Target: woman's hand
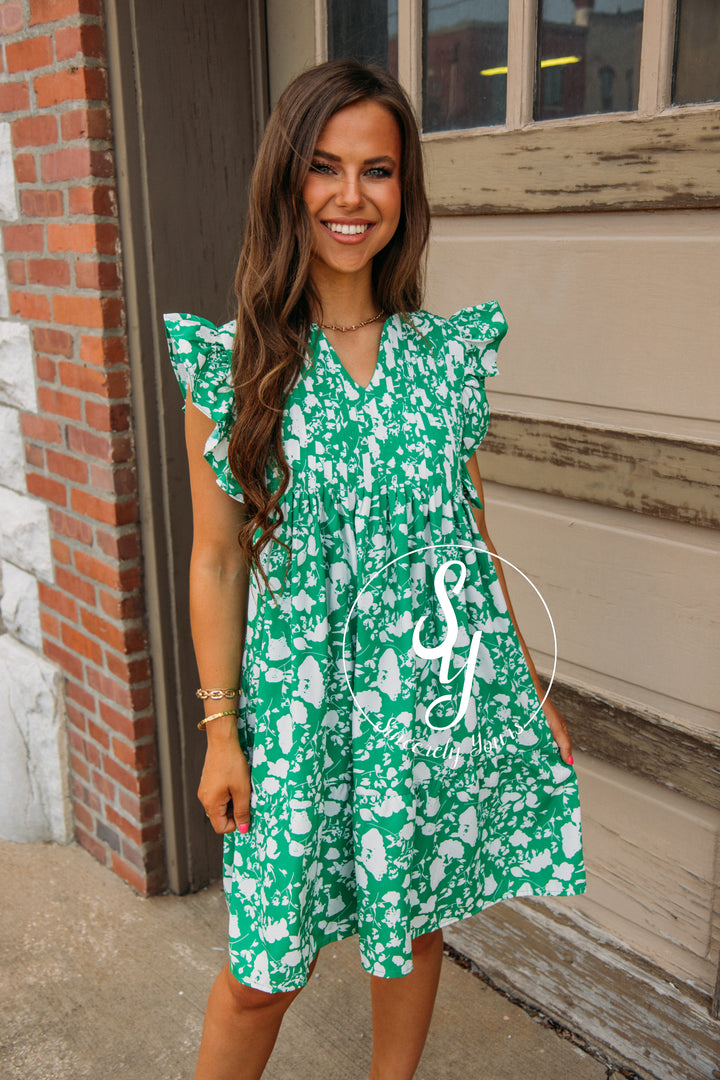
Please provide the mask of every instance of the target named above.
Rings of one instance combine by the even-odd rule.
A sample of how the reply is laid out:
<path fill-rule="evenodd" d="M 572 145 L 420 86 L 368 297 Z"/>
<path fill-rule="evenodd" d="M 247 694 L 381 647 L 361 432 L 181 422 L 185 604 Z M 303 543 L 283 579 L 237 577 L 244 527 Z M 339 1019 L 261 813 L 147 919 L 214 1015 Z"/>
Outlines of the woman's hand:
<path fill-rule="evenodd" d="M 243 823 L 250 823 L 251 776 L 248 762 L 241 748 L 236 733 L 224 738 L 209 739 L 198 795 L 215 832 L 221 834 L 230 833 Z"/>
<path fill-rule="evenodd" d="M 556 743 L 560 751 L 561 757 L 566 764 L 573 764 L 571 740 L 566 723 L 562 716 L 554 705 L 547 699 L 543 706 L 543 711 L 546 719 Z M 542 694 L 539 699 L 542 700 Z"/>

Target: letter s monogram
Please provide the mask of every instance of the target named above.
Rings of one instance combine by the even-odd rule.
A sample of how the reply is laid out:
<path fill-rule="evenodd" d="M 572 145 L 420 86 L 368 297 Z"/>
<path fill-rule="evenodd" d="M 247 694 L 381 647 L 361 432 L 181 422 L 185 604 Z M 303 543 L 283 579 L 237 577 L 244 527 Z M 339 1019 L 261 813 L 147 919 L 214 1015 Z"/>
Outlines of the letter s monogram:
<path fill-rule="evenodd" d="M 425 647 L 420 640 L 420 630 L 428 615 L 422 615 L 415 625 L 412 644 L 414 652 L 423 659 L 434 659 L 441 656 L 440 681 L 444 684 L 449 683 L 461 673 L 462 668 L 452 676 L 448 675 L 450 659 L 458 634 L 458 625 L 456 615 L 447 591 L 445 576 L 451 566 L 459 567 L 458 581 L 451 587 L 451 595 L 456 596 L 463 587 L 467 571 L 465 564 L 459 560 L 448 560 L 439 566 L 434 579 L 435 591 L 448 626 L 448 631 L 444 639 L 435 647 Z M 451 694 L 436 698 L 428 707 L 426 719 L 430 727 L 436 730 L 445 730 L 454 727 L 465 713 L 468 707 L 482 632 L 479 630 L 474 633 L 471 643 L 469 657 L 464 669 L 465 673 L 462 696 L 458 713 L 451 723 L 444 725 L 434 725 L 429 719 L 430 714 L 440 703 L 451 700 Z"/>

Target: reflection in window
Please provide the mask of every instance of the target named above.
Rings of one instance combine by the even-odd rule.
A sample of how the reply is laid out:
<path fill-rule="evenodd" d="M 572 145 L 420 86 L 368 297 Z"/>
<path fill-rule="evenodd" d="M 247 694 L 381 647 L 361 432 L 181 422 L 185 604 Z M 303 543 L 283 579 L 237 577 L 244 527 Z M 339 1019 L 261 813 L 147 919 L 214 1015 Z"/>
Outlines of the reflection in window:
<path fill-rule="evenodd" d="M 678 14 L 673 75 L 672 102 L 676 104 L 699 103 L 720 100 L 720 3 L 716 0 L 678 0 Z"/>
<path fill-rule="evenodd" d="M 562 107 L 564 91 L 563 87 L 565 70 L 563 66 L 552 66 L 542 69 L 544 99 L 546 106 L 558 109 Z"/>
<path fill-rule="evenodd" d="M 398 50 L 397 45 L 398 9 L 397 0 L 363 0 L 363 4 L 349 3 L 345 0 L 328 0 L 327 7 L 328 31 L 328 59 L 355 59 L 362 63 L 379 65 L 398 77 Z"/>
<path fill-rule="evenodd" d="M 613 111 L 613 85 L 615 73 L 611 67 L 606 66 L 600 69 L 599 76 L 600 87 L 601 111 Z"/>
<path fill-rule="evenodd" d="M 539 120 L 612 111 L 637 109 L 644 0 L 539 0 L 538 25 L 538 70 L 536 80 L 535 119 Z M 626 72 L 626 94 L 617 88 L 615 75 L 618 70 Z M 547 76 L 551 68 L 562 69 L 563 75 L 561 83 Z M 557 96 L 561 84 L 561 97 Z"/>
<path fill-rule="evenodd" d="M 423 0 L 423 131 L 430 132 L 504 124 L 506 113 L 508 0 Z"/>

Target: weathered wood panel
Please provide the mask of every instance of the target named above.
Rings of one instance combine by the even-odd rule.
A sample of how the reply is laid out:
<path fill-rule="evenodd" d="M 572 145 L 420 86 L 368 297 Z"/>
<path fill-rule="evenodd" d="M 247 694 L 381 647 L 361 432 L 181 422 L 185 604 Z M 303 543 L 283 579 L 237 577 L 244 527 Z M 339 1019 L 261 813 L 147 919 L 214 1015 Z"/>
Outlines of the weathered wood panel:
<path fill-rule="evenodd" d="M 551 699 L 566 720 L 575 746 L 580 750 L 651 780 L 708 806 L 720 809 L 720 733 L 713 739 L 681 730 L 662 716 L 648 712 L 635 711 L 556 678 L 551 691 Z M 541 676 L 541 680 L 546 690 L 548 680 Z"/>
<path fill-rule="evenodd" d="M 579 1032 L 614 1058 L 621 1056 L 627 1065 L 653 1080 L 714 1080 L 720 1058 L 720 1024 L 709 1015 L 709 998 L 638 955 L 561 901 L 525 898 L 498 903 L 480 915 L 443 928 L 445 940 L 502 989 L 539 1008 Z"/>
<path fill-rule="evenodd" d="M 425 307 L 447 316 L 462 307 L 497 298 L 507 318 L 510 329 L 498 355 L 499 374 L 486 382 L 491 408 L 584 424 L 662 434 L 671 437 L 720 443 L 720 306 L 717 302 L 717 283 L 720 278 L 720 209 L 700 212 L 670 211 L 658 214 L 636 212 L 572 215 L 508 215 L 434 218 L 433 223 Z"/>
<path fill-rule="evenodd" d="M 425 135 L 423 140 L 431 207 L 434 214 L 484 214 L 617 209 L 698 208 L 720 206 L 720 171 L 717 164 L 720 147 L 720 106 L 677 107 L 654 117 L 595 115 L 568 120 L 535 122 L 520 130 L 486 130 Z"/>
<path fill-rule="evenodd" d="M 717 662 L 717 614 L 720 609 L 719 534 L 592 504 L 489 483 L 484 486 L 488 527 L 497 551 L 527 574 L 546 600 L 558 637 L 560 672 L 579 685 L 597 688 L 621 682 L 625 685 L 618 697 L 631 707 L 650 708 L 681 729 L 717 729 L 717 704 L 720 697 L 720 667 Z M 533 591 L 516 572 L 510 570 L 508 584 L 523 635 L 546 671 L 552 662 L 553 642 L 548 616 Z"/>
<path fill-rule="evenodd" d="M 587 875 L 587 892 L 571 900 L 569 906 L 666 971 L 669 976 L 687 982 L 709 998 L 713 990 L 720 935 L 715 906 L 716 853 L 720 836 L 720 812 L 619 767 L 578 751 L 576 755 Z"/>
<path fill-rule="evenodd" d="M 656 517 L 711 528 L 720 526 L 720 446 L 585 425 L 529 417 L 496 411 L 491 416 L 490 426 L 480 452 L 483 475 L 499 483 L 602 504 Z"/>

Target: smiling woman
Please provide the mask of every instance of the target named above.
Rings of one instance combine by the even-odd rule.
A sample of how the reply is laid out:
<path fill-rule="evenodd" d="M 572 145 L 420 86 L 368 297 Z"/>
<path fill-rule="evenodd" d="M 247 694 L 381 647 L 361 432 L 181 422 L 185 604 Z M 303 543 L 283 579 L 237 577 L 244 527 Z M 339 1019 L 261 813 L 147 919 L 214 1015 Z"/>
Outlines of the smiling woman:
<path fill-rule="evenodd" d="M 371 976 L 373 1046 L 370 1079 L 415 1074 L 434 1006 L 443 950 L 442 928 L 509 897 L 585 891 L 578 791 L 566 724 L 543 693 L 519 631 L 485 525 L 481 482 L 473 456 L 489 426 L 485 378 L 493 375 L 507 324 L 497 300 L 482 302 L 445 319 L 422 309 L 422 266 L 429 226 L 419 135 L 406 95 L 386 71 L 335 61 L 303 72 L 285 91 L 268 125 L 255 169 L 244 242 L 236 276 L 237 318 L 220 328 L 191 313 L 164 316 L 172 358 L 185 398 L 194 528 L 190 585 L 193 640 L 206 704 L 207 751 L 199 795 L 214 829 L 224 835 L 224 883 L 229 915 L 229 959 L 210 996 L 195 1080 L 257 1079 L 265 1067 L 286 1008 L 307 982 L 321 946 L 358 933 L 362 966 Z M 241 667 L 239 621 L 244 602 L 249 613 Z M 458 579 L 439 596 L 436 583 L 449 573 Z M 250 571 L 244 595 L 242 565 Z"/>
<path fill-rule="evenodd" d="M 402 147 L 398 122 L 387 108 L 372 100 L 358 102 L 336 112 L 325 126 L 318 141 L 302 192 L 313 226 L 313 246 L 310 277 L 321 303 L 313 314 L 325 331 L 342 363 L 358 384 L 368 385 L 376 366 L 381 329 L 376 324 L 384 312 L 373 312 L 372 260 L 394 237 L 400 221 L 402 205 L 401 169 Z M 345 338 L 347 321 L 356 331 L 350 339 Z"/>

